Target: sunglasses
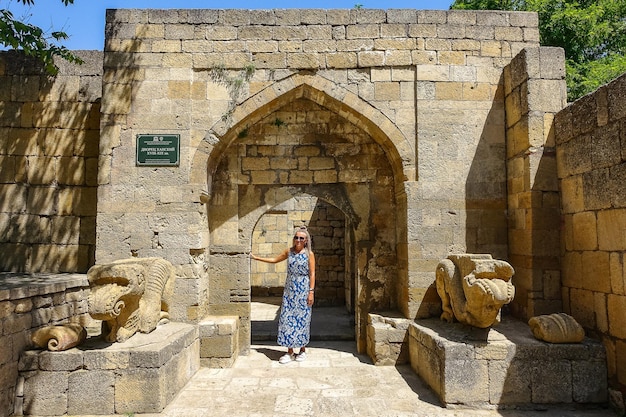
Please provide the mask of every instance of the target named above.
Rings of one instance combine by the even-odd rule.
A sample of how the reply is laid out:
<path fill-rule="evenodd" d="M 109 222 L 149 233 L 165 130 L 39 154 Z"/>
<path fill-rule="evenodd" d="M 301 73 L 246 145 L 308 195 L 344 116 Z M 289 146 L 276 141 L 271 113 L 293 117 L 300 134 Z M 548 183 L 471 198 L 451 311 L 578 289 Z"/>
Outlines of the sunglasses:
<path fill-rule="evenodd" d="M 294 239 L 295 240 L 302 241 L 306 240 L 306 237 L 294 236 L 293 240 Z"/>

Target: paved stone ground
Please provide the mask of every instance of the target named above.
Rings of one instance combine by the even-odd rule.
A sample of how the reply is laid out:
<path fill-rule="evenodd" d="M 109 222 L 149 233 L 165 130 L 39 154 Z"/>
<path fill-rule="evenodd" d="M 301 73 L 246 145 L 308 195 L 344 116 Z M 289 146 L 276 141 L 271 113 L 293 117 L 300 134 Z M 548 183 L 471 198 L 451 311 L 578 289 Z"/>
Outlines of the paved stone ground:
<path fill-rule="evenodd" d="M 611 411 L 600 409 L 550 409 L 529 411 L 509 410 L 501 411 L 487 410 L 446 409 L 441 407 L 437 398 L 412 370 L 409 366 L 388 367 L 374 366 L 367 356 L 356 354 L 354 342 L 343 341 L 331 342 L 320 341 L 310 344 L 307 361 L 281 365 L 276 361 L 284 353 L 284 349 L 273 344 L 257 344 L 252 346 L 250 355 L 239 357 L 232 369 L 201 369 L 168 407 L 158 417 L 248 416 L 252 417 L 279 416 L 373 416 L 437 416 L 576 417 L 599 417 L 616 416 Z"/>
<path fill-rule="evenodd" d="M 316 308 L 313 313 L 312 334 L 313 341 L 307 350 L 307 361 L 280 365 L 277 360 L 285 353 L 285 349 L 276 345 L 275 332 L 279 300 L 262 299 L 254 301 L 252 306 L 253 344 L 249 355 L 239 357 L 232 368 L 224 369 L 201 368 L 175 399 L 161 414 L 136 414 L 135 417 L 202 417 L 215 416 L 238 417 L 301 417 L 305 416 L 338 417 L 360 416 L 371 417 L 556 417 L 616 417 L 615 413 L 606 409 L 547 408 L 542 410 L 475 410 L 443 408 L 435 395 L 408 365 L 393 367 L 374 366 L 369 358 L 356 352 L 351 316 L 342 307 Z M 340 340 L 326 340 L 335 336 Z"/>
<path fill-rule="evenodd" d="M 315 341 L 326 340 L 355 340 L 354 316 L 347 311 L 346 306 L 334 306 L 332 307 L 314 307 L 312 314 L 311 329 L 311 340 Z M 276 341 L 277 337 L 278 319 L 281 301 L 281 297 L 256 297 L 252 299 L 251 308 L 251 319 L 252 341 L 257 342 Z"/>

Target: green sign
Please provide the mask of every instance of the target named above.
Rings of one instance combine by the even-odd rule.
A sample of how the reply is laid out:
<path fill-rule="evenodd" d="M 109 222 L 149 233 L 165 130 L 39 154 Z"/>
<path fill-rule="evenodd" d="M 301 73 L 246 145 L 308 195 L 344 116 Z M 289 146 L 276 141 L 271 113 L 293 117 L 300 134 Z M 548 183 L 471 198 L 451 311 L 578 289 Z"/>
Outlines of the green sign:
<path fill-rule="evenodd" d="M 176 134 L 153 135 L 145 134 L 143 135 L 137 135 L 136 146 L 136 164 L 140 166 L 178 166 L 180 162 L 180 135 Z"/>

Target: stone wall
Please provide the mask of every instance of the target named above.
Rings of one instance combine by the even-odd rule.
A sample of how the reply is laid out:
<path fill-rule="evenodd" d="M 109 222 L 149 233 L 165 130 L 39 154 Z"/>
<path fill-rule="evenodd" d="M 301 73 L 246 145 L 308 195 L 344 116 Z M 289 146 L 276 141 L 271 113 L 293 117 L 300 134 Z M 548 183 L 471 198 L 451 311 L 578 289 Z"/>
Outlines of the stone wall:
<path fill-rule="evenodd" d="M 46 76 L 38 62 L 13 52 L 0 52 L 0 196 L 0 271 L 51 272 L 84 272 L 94 263 L 96 202 L 102 62 L 102 52 L 77 51 L 77 55 L 86 62 L 81 66 L 60 62 L 60 74 L 54 77 Z"/>
<path fill-rule="evenodd" d="M 177 319 L 195 321 L 207 314 L 241 316 L 240 343 L 249 341 L 250 251 L 254 227 L 266 212 L 301 193 L 317 197 L 338 208 L 347 218 L 345 260 L 347 305 L 355 309 L 360 350 L 365 350 L 367 312 L 395 308 L 410 318 L 431 316 L 440 306 L 433 284 L 437 262 L 452 252 L 488 253 L 505 260 L 508 252 L 506 211 L 505 116 L 502 70 L 521 49 L 539 46 L 536 13 L 362 9 L 358 10 L 109 10 L 107 16 L 101 132 L 96 262 L 105 262 L 130 256 L 161 256 L 177 267 Z M 135 166 L 135 138 L 140 133 L 181 134 L 181 164 L 176 167 L 147 168 Z"/>
<path fill-rule="evenodd" d="M 534 315 L 548 314 L 562 311 L 559 243 L 560 231 L 559 193 L 556 169 L 555 136 L 553 125 L 554 115 L 566 105 L 566 94 L 564 52 L 561 48 L 540 47 L 524 49 L 504 70 L 504 85 L 506 109 L 508 212 L 509 216 L 508 239 L 508 259 L 515 270 L 514 283 L 517 290 L 511 308 L 517 317 L 528 319 Z"/>
<path fill-rule="evenodd" d="M 623 188 L 626 183 L 626 74 L 617 80 L 578 100 L 557 114 L 555 121 L 558 173 L 561 192 L 562 226 L 563 230 L 561 247 L 563 267 L 562 294 L 565 311 L 575 317 L 590 334 L 598 334 L 602 339 L 607 351 L 609 381 L 615 395 L 614 401 L 624 407 L 623 397 L 626 393 L 626 321 L 624 317 L 626 306 L 626 195 Z"/>
<path fill-rule="evenodd" d="M 25 274 L 0 273 L 0 347 L 0 417 L 6 417 L 15 414 L 21 415 L 22 404 L 16 404 L 16 389 L 18 382 L 18 364 L 21 354 L 32 346 L 31 337 L 32 331 L 49 324 L 59 324 L 73 322 L 87 326 L 92 323 L 88 311 L 88 285 L 86 276 L 78 274 L 66 274 L 62 275 L 48 274 L 29 275 Z"/>

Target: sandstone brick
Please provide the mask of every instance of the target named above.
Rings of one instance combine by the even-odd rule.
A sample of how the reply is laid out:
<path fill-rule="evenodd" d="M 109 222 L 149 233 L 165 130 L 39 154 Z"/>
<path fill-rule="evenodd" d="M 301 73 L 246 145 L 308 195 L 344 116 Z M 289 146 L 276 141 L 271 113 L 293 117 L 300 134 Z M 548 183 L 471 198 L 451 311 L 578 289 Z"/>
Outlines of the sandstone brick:
<path fill-rule="evenodd" d="M 411 54 L 413 64 L 417 65 L 430 64 L 436 64 L 436 51 L 412 51 Z"/>
<path fill-rule="evenodd" d="M 206 30 L 206 38 L 209 40 L 219 41 L 224 40 L 232 40 L 237 39 L 238 33 L 237 28 L 233 26 L 209 26 Z"/>
<path fill-rule="evenodd" d="M 62 415 L 67 413 L 68 375 L 68 373 L 56 372 L 38 372 L 29 377 L 25 383 L 24 388 L 24 409 L 32 413 L 39 415 Z"/>
<path fill-rule="evenodd" d="M 385 54 L 385 65 L 390 66 L 407 66 L 411 64 L 412 60 L 411 51 L 405 50 L 398 50 L 394 51 L 387 51 Z"/>
<path fill-rule="evenodd" d="M 338 179 L 338 175 L 337 171 L 333 169 L 334 170 L 327 170 L 315 171 L 313 174 L 313 179 L 314 183 L 320 184 L 327 183 L 335 183 Z"/>
<path fill-rule="evenodd" d="M 280 9 L 275 11 L 276 19 L 276 25 L 300 25 L 302 22 L 302 17 L 303 13 L 299 10 L 295 9 Z"/>
<path fill-rule="evenodd" d="M 181 52 L 182 48 L 181 40 L 160 40 L 152 42 L 152 52 L 165 52 L 172 53 Z"/>
<path fill-rule="evenodd" d="M 390 23 L 417 23 L 417 15 L 416 10 L 412 9 L 388 9 L 387 12 L 387 21 Z"/>
<path fill-rule="evenodd" d="M 619 253 L 610 253 L 610 265 L 611 287 L 612 293 L 619 295 L 626 295 L 626 268 L 624 262 L 623 254 Z"/>
<path fill-rule="evenodd" d="M 409 24 L 409 36 L 416 38 L 431 38 L 436 37 L 437 31 L 437 24 Z"/>
<path fill-rule="evenodd" d="M 593 292 L 586 290 L 572 289 L 570 292 L 570 304 L 571 314 L 584 328 L 595 328 L 595 314 L 593 310 L 594 303 Z M 610 311 L 611 305 L 611 299 L 609 295 L 609 325 L 610 323 L 611 315 Z"/>
<path fill-rule="evenodd" d="M 465 38 L 465 31 L 466 25 L 457 25 L 448 23 L 446 24 L 437 25 L 437 34 L 438 38 L 446 39 L 448 38 L 457 39 L 461 39 Z"/>
<path fill-rule="evenodd" d="M 253 171 L 251 174 L 251 182 L 261 184 L 271 184 L 275 183 L 276 179 L 276 173 L 267 171 Z"/>
<path fill-rule="evenodd" d="M 437 54 L 437 63 L 441 65 L 465 65 L 465 52 L 457 51 L 439 51 Z"/>
<path fill-rule="evenodd" d="M 441 100 L 461 100 L 463 93 L 463 84 L 454 82 L 439 82 L 435 84 L 435 89 L 436 99 Z"/>
<path fill-rule="evenodd" d="M 480 52 L 481 56 L 494 57 L 499 57 L 503 55 L 503 50 L 502 45 L 500 41 L 494 41 L 486 40 L 481 42 L 481 48 Z"/>
<path fill-rule="evenodd" d="M 623 312 L 626 311 L 626 296 L 621 295 L 609 294 L 607 299 L 609 332 L 612 336 L 621 339 L 626 339 L 626 323 L 623 317 Z"/>
<path fill-rule="evenodd" d="M 254 40 L 273 39 L 273 32 L 274 28 L 271 26 L 254 25 L 252 26 L 245 26 L 238 28 L 238 39 L 245 40 Z"/>
<path fill-rule="evenodd" d="M 165 36 L 165 25 L 161 24 L 136 24 L 135 27 L 135 31 L 134 38 L 144 38 L 148 39 L 152 38 L 163 39 Z"/>
<path fill-rule="evenodd" d="M 283 53 L 258 53 L 253 55 L 253 61 L 257 68 L 267 68 L 271 69 L 280 68 L 284 68 L 286 64 L 287 54 Z"/>
<path fill-rule="evenodd" d="M 609 253 L 607 252 L 596 251 L 596 252 L 587 251 L 582 253 L 582 260 L 583 288 L 604 293 L 611 293 Z"/>
<path fill-rule="evenodd" d="M 289 174 L 289 179 L 290 183 L 297 184 L 310 184 L 313 180 L 313 171 L 297 170 L 299 171 L 291 171 Z"/>
<path fill-rule="evenodd" d="M 318 40 L 332 40 L 332 27 L 328 25 L 311 25 L 306 27 L 307 39 Z"/>
<path fill-rule="evenodd" d="M 400 96 L 400 84 L 396 82 L 378 82 L 374 85 L 375 97 L 376 100 L 399 100 Z"/>
<path fill-rule="evenodd" d="M 353 52 L 336 52 L 338 53 L 325 54 L 326 60 L 326 68 L 355 68 L 357 64 L 357 54 Z"/>
<path fill-rule="evenodd" d="M 443 65 L 419 65 L 417 68 L 417 81 L 449 81 L 449 74 L 450 70 L 449 66 Z"/>
<path fill-rule="evenodd" d="M 451 41 L 446 39 L 433 38 L 431 39 L 426 39 L 424 46 L 424 49 L 429 50 L 433 50 L 439 52 L 449 50 L 451 50 Z"/>
<path fill-rule="evenodd" d="M 117 376 L 115 382 L 115 406 L 116 412 L 126 412 L 133 413 L 129 410 L 142 410 L 146 412 L 159 412 L 165 407 L 165 398 L 158 373 L 159 369 L 135 369 Z"/>
<path fill-rule="evenodd" d="M 316 53 L 291 53 L 287 55 L 287 68 L 308 69 L 315 69 L 319 68 L 321 63 L 322 63 L 320 55 Z"/>
<path fill-rule="evenodd" d="M 380 37 L 380 30 L 379 25 L 373 24 L 360 24 L 358 25 L 350 25 L 346 26 L 346 39 L 359 39 L 364 38 L 368 39 L 370 38 L 374 39 Z"/>
<path fill-rule="evenodd" d="M 623 250 L 623 245 L 626 240 L 626 209 L 619 209 L 617 210 L 603 210 L 599 212 L 597 216 L 598 228 L 598 241 L 600 250 L 611 251 L 616 251 Z"/>
<path fill-rule="evenodd" d="M 381 51 L 363 51 L 357 53 L 358 65 L 360 67 L 376 67 L 384 65 L 385 53 Z"/>
<path fill-rule="evenodd" d="M 307 33 L 305 27 L 289 26 L 278 27 L 274 28 L 274 39 L 279 40 L 302 40 L 307 39 Z"/>
<path fill-rule="evenodd" d="M 74 415 L 85 415 L 105 413 L 110 414 L 115 414 L 114 391 L 114 383 L 115 377 L 113 372 L 79 370 L 70 374 L 68 380 L 68 413 Z M 92 395 L 97 392 L 101 395 Z"/>
<path fill-rule="evenodd" d="M 581 213 L 577 213 L 572 216 L 573 232 L 572 250 L 596 250 L 598 247 L 598 241 L 596 220 L 596 216 L 594 212 L 583 212 Z"/>

